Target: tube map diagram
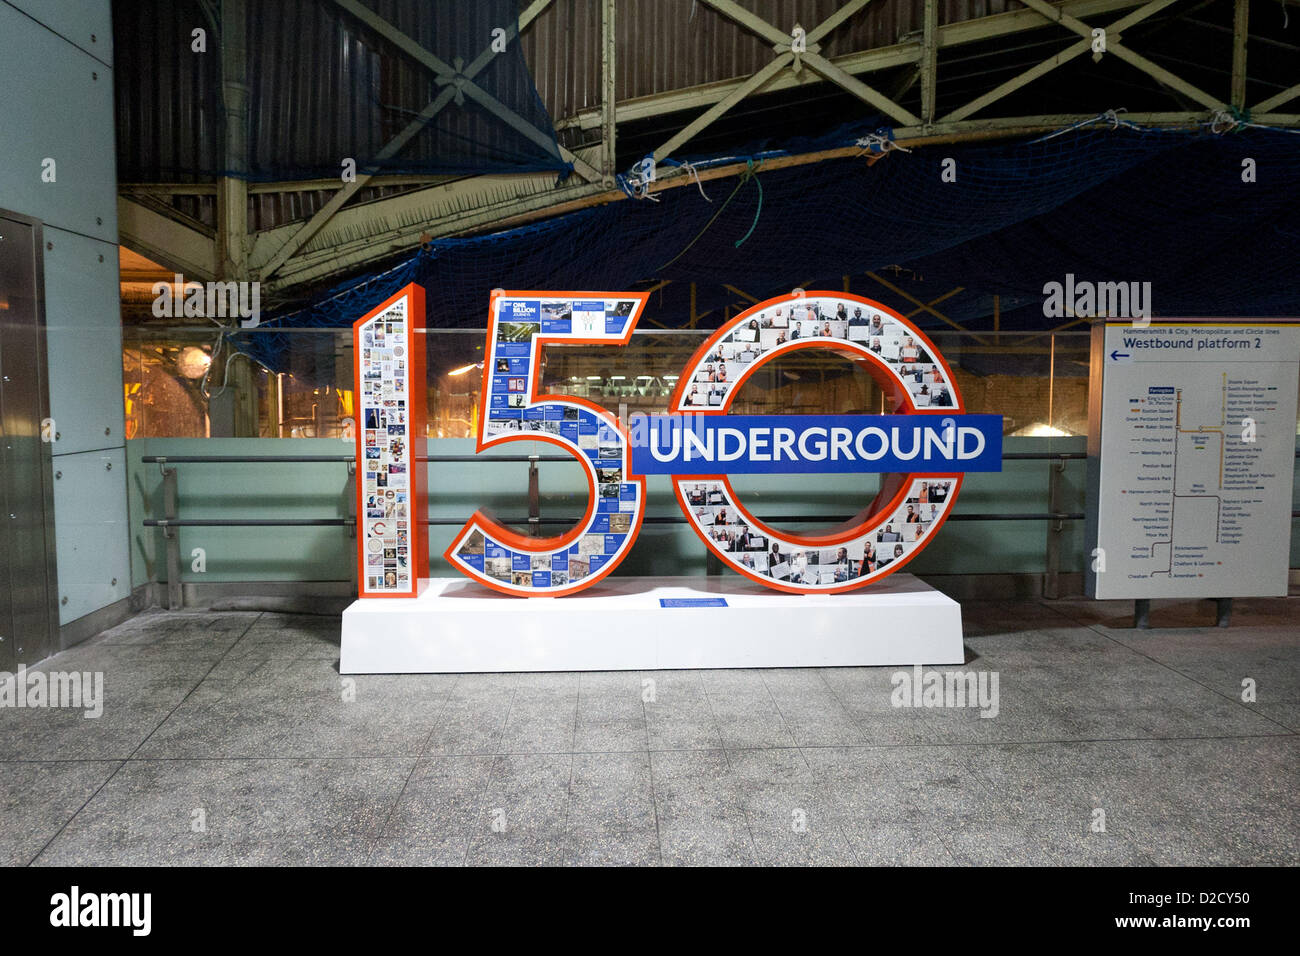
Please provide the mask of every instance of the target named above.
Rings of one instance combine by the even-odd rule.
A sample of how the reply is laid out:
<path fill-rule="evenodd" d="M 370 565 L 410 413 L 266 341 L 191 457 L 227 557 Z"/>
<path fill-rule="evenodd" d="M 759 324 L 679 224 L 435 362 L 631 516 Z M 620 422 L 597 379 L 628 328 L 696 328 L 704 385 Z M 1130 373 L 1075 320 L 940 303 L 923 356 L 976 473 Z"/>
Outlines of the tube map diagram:
<path fill-rule="evenodd" d="M 1216 597 L 1286 595 L 1289 560 L 1300 328 L 1290 323 L 1216 324 L 1160 322 L 1141 329 L 1129 323 L 1106 325 L 1098 461 L 1093 461 L 1096 514 L 1091 589 L 1098 598 Z"/>

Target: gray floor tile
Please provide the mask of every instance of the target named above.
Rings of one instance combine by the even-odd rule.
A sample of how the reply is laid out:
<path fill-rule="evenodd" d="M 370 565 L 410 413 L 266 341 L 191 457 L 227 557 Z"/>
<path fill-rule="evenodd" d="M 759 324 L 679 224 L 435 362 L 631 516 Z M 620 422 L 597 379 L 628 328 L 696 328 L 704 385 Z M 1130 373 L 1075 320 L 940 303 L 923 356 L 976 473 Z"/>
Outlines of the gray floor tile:
<path fill-rule="evenodd" d="M 708 749 L 722 746 L 721 734 L 710 702 L 697 672 L 664 672 L 653 676 L 647 700 L 643 703 L 646 722 L 649 746 L 652 750 Z"/>
<path fill-rule="evenodd" d="M 731 776 L 731 768 L 727 752 L 720 748 L 679 751 L 651 751 L 650 758 L 653 780 L 677 778 L 725 779 Z"/>
<path fill-rule="evenodd" d="M 869 819 L 842 823 L 842 830 L 859 866 L 942 866 L 953 865 L 955 861 L 946 844 L 934 829 L 921 822 L 913 820 Z"/>
<path fill-rule="evenodd" d="M 662 863 L 658 836 L 654 830 L 637 830 L 628 832 L 590 832 L 577 830 L 571 831 L 566 840 L 561 862 L 566 865 L 581 866 L 656 866 Z"/>
<path fill-rule="evenodd" d="M 578 753 L 593 752 L 648 751 L 649 741 L 642 682 L 639 674 L 602 674 L 582 674 L 575 718 L 574 749 Z"/>
<path fill-rule="evenodd" d="M 315 658 L 337 661 L 340 652 L 341 624 L 337 618 L 301 615 L 263 613 L 230 650 L 229 657 L 249 656 L 267 658 L 281 657 L 295 660 Z"/>
<path fill-rule="evenodd" d="M 438 756 L 419 760 L 373 849 L 369 862 L 376 865 L 464 865 L 482 817 L 494 758 L 489 756 Z"/>
<path fill-rule="evenodd" d="M 760 863 L 764 865 L 823 865 L 840 866 L 853 865 L 857 862 L 852 847 L 831 808 L 825 790 L 819 783 L 810 780 L 798 783 L 752 783 L 744 789 L 742 802 L 748 827 Z"/>
<path fill-rule="evenodd" d="M 922 709 L 900 708 L 881 715 L 871 715 L 857 718 L 856 723 L 862 729 L 864 744 L 878 746 L 902 746 L 946 742 Z"/>
<path fill-rule="evenodd" d="M 589 672 L 578 675 L 578 688 L 580 708 L 584 710 L 590 708 L 599 711 L 623 712 L 630 711 L 640 712 L 645 698 L 652 692 L 657 695 L 658 685 L 656 672 Z"/>
<path fill-rule="evenodd" d="M 766 674 L 766 683 L 786 728 L 797 744 L 818 746 L 862 744 L 866 742 L 865 731 L 840 702 L 839 698 L 818 671 L 809 669 L 800 671 L 778 670 Z"/>
<path fill-rule="evenodd" d="M 1134 829 L 1133 843 L 1153 864 L 1159 866 L 1223 866 L 1294 865 L 1300 853 L 1294 839 L 1282 844 L 1269 843 L 1245 827 L 1228 826 L 1193 815 L 1167 816 Z"/>
<path fill-rule="evenodd" d="M 426 746 L 425 754 L 496 754 L 502 752 L 502 735 L 512 708 L 519 674 L 499 675 L 459 675 L 450 691 Z"/>
<path fill-rule="evenodd" d="M 342 678 L 330 661 L 269 659 L 257 662 L 247 674 L 237 675 L 232 670 L 246 661 L 224 662 L 229 666 L 203 682 L 139 750 L 142 757 L 342 757 L 419 755 L 442 712 L 456 678 L 445 675 L 366 675 Z"/>
<path fill-rule="evenodd" d="M 764 682 L 769 694 L 783 713 L 788 714 L 806 711 L 819 714 L 832 712 L 848 714 L 836 692 L 824 677 L 821 669 L 774 669 L 763 673 Z"/>
<path fill-rule="evenodd" d="M 414 759 L 285 760 L 184 760 L 132 761 L 119 770 L 37 859 L 37 865 L 363 865 L 414 763 Z"/>
<path fill-rule="evenodd" d="M 817 775 L 802 751 L 797 748 L 763 748 L 754 749 L 729 750 L 726 754 L 729 776 L 742 781 L 781 784 L 792 784 L 817 779 Z"/>
<path fill-rule="evenodd" d="M 522 674 L 510 708 L 509 717 L 501 732 L 500 747 L 502 753 L 570 753 L 574 749 L 580 674 Z"/>
<path fill-rule="evenodd" d="M 859 718 L 870 716 L 888 716 L 897 711 L 891 700 L 894 687 L 894 675 L 902 670 L 898 668 L 823 668 L 816 671 L 834 695 L 837 703 L 852 717 Z"/>
<path fill-rule="evenodd" d="M 0 708 L 0 760 L 31 759 L 120 759 L 129 757 L 198 684 L 213 665 L 214 660 L 167 655 L 155 656 L 146 649 L 117 650 L 98 646 L 82 646 L 53 657 L 34 669 L 48 675 L 52 672 L 75 672 L 99 676 L 102 681 L 102 715 L 88 718 L 86 708 Z"/>
<path fill-rule="evenodd" d="M 680 710 L 667 711 L 652 709 L 647 706 L 646 726 L 650 750 L 705 750 L 713 748 L 721 748 L 723 744 L 721 732 L 716 721 L 706 707 L 693 713 Z"/>
<path fill-rule="evenodd" d="M 1048 823 L 1010 822 L 951 830 L 945 836 L 958 863 L 983 866 L 1024 866 L 1149 865 L 1143 849 L 1107 833 L 1083 834 L 1072 828 Z"/>
<path fill-rule="evenodd" d="M 339 676 L 337 619 L 251 612 L 151 611 L 47 662 L 47 668 L 105 673 L 105 712 L 96 721 L 59 709 L 0 709 L 0 762 L 0 830 L 0 862 L 21 863 L 50 842 L 37 863 L 321 863 L 526 865 L 1165 864 L 1297 864 L 1300 851 L 1300 654 L 1294 600 L 1238 601 L 1231 629 L 1215 629 L 1207 602 L 1166 602 L 1156 607 L 1150 632 L 1131 629 L 1132 602 L 966 602 L 967 671 L 999 673 L 998 717 L 982 719 L 977 708 L 894 706 L 893 688 L 906 667 L 558 674 Z M 1240 701 L 1241 679 L 1257 680 L 1258 701 Z M 206 832 L 190 828 L 197 808 L 207 811 Z M 1105 811 L 1106 832 L 1091 831 L 1098 809 Z"/>
<path fill-rule="evenodd" d="M 569 829 L 576 834 L 605 834 L 655 830 L 656 822 L 649 754 L 620 754 L 576 754 L 573 759 L 568 809 Z"/>
<path fill-rule="evenodd" d="M 571 710 L 567 714 L 548 707 L 515 706 L 512 710 L 506 726 L 501 732 L 500 749 L 502 753 L 570 753 L 574 751 L 576 724 L 575 715 Z"/>
<path fill-rule="evenodd" d="M 743 803 L 744 782 L 731 772 L 725 752 L 651 753 L 655 806 L 663 863 L 671 865 L 752 865 L 760 861 L 746 818 Z"/>
<path fill-rule="evenodd" d="M 1300 734 L 1300 704 L 1276 704 L 1272 701 L 1265 701 L 1258 704 L 1248 704 L 1249 708 L 1264 717 L 1295 734 Z"/>
<path fill-rule="evenodd" d="M 718 727 L 724 747 L 731 749 L 762 747 L 788 747 L 795 746 L 797 741 L 779 714 L 747 715 L 743 716 L 731 715 L 719 716 Z"/>
<path fill-rule="evenodd" d="M 60 761 L 56 762 L 21 762 L 0 764 L 0 866 L 20 866 L 28 864 L 121 764 L 115 761 Z"/>
<path fill-rule="evenodd" d="M 467 861 L 470 865 L 557 865 L 564 862 L 568 840 L 569 791 L 574 759 L 571 755 L 511 754 L 495 758 L 479 815 L 471 832 L 471 843 Z"/>
<path fill-rule="evenodd" d="M 199 655 L 218 655 L 233 646 L 261 617 L 260 612 L 215 612 L 200 610 L 165 611 L 160 609 L 152 609 L 135 616 L 94 638 L 93 644 L 106 647 L 148 647 L 156 653 L 173 653 L 179 651 Z"/>
<path fill-rule="evenodd" d="M 588 715 L 580 718 L 575 729 L 573 750 L 578 753 L 606 753 L 635 751 L 646 752 L 649 748 L 646 720 L 643 716 L 606 719 L 596 719 Z"/>

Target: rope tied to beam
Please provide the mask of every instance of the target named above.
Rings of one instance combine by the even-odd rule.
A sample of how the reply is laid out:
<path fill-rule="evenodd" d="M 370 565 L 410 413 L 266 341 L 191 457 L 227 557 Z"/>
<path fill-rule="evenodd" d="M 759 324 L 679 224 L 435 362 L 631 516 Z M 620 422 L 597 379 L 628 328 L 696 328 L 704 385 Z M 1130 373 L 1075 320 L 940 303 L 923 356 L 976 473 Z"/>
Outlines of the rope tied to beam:
<path fill-rule="evenodd" d="M 1230 106 L 1226 109 L 1216 111 L 1208 122 L 1201 124 L 1202 128 L 1208 128 L 1213 135 L 1221 135 L 1234 132 L 1240 132 L 1246 129 L 1258 129 L 1295 135 L 1300 135 L 1300 129 L 1273 126 L 1252 122 L 1250 109 L 1240 109 L 1234 106 Z"/>
<path fill-rule="evenodd" d="M 734 243 L 735 248 L 739 248 L 752 234 L 758 223 L 762 208 L 763 200 L 763 190 L 762 185 L 753 168 L 752 160 L 747 160 L 747 170 L 742 176 L 741 186 L 748 179 L 753 179 L 758 189 L 758 203 L 751 226 L 744 236 Z"/>
<path fill-rule="evenodd" d="M 676 255 L 656 271 L 661 272 L 679 259 L 705 234 L 743 187 L 752 177 L 757 183 L 757 172 L 752 159 L 747 159 L 745 171 L 741 173 L 738 183 L 723 203 L 694 238 Z M 756 212 L 754 221 L 746 235 L 736 242 L 736 248 L 747 239 L 758 222 L 758 213 L 761 212 L 762 188 L 759 183 L 759 208 Z"/>
<path fill-rule="evenodd" d="M 1127 108 L 1121 107 L 1104 111 L 1096 116 L 1077 122 L 1028 142 L 1033 143 L 1040 143 L 1085 127 L 1104 123 L 1109 125 L 1112 130 L 1116 130 L 1122 127 L 1135 130 L 1141 129 L 1135 124 L 1121 118 L 1119 114 L 1127 112 Z"/>
<path fill-rule="evenodd" d="M 1249 109 L 1240 108 L 1235 105 L 1229 105 L 1226 109 L 1215 111 L 1209 124 L 1211 132 L 1217 135 L 1239 131 L 1251 125 L 1251 114 Z"/>
<path fill-rule="evenodd" d="M 880 130 L 857 139 L 855 145 L 867 152 L 883 154 L 896 150 L 906 152 L 912 152 L 909 148 L 902 146 L 894 140 L 893 128 L 883 127 Z"/>
<path fill-rule="evenodd" d="M 637 162 L 627 174 L 620 174 L 616 176 L 616 183 L 629 198 L 640 200 L 645 199 L 655 202 L 659 202 L 659 197 L 652 195 L 649 190 L 649 184 L 655 181 L 655 161 L 653 155 L 647 155 L 641 161 Z"/>
<path fill-rule="evenodd" d="M 702 183 L 695 165 L 686 161 L 680 161 L 669 159 L 664 159 L 664 164 L 676 167 L 684 170 L 695 183 L 701 195 L 706 201 L 711 203 L 712 201 L 703 190 Z"/>

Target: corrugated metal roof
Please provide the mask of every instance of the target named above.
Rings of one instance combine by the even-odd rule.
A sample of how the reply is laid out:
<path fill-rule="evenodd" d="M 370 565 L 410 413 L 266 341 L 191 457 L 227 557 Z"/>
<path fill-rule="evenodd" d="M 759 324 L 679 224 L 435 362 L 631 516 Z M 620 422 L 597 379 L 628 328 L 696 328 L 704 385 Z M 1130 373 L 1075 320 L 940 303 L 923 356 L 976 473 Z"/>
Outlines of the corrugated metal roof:
<path fill-rule="evenodd" d="M 120 180 L 127 182 L 171 182 L 201 180 L 227 170 L 267 181 L 339 177 L 345 158 L 363 168 L 444 89 L 435 74 L 330 0 L 247 0 L 248 155 L 245 168 L 224 162 L 220 77 L 222 49 L 219 31 L 194 0 L 118 0 L 114 3 Z M 446 107 L 395 156 L 382 162 L 386 171 L 437 174 L 563 170 L 550 121 L 535 91 L 517 44 L 488 59 L 474 81 L 536 132 L 529 133 L 469 97 Z M 363 4 L 447 65 L 470 64 L 491 45 L 493 29 L 509 27 L 516 16 L 516 0 L 429 3 L 425 0 L 362 0 Z M 206 53 L 192 50 L 191 32 L 198 25 L 208 30 Z"/>
<path fill-rule="evenodd" d="M 620 101 L 751 75 L 771 62 L 772 45 L 717 11 L 694 0 L 619 0 L 616 13 L 616 99 Z M 600 0 L 555 0 L 522 36 L 522 45 L 538 92 L 555 122 L 600 107 Z M 821 40 L 822 53 L 829 57 L 891 45 L 922 30 L 924 0 L 876 0 Z M 797 24 L 809 31 L 832 15 L 842 4 L 841 0 L 741 0 L 744 7 L 770 24 L 789 31 Z M 1013 0 L 939 0 L 940 24 L 964 21 L 1021 7 Z"/>
<path fill-rule="evenodd" d="M 249 0 L 250 76 L 259 107 L 251 137 L 257 168 L 282 164 L 287 178 L 337 177 L 340 158 L 378 150 L 435 92 L 427 72 L 416 68 L 328 0 Z M 190 52 L 190 29 L 207 20 L 197 0 L 115 0 L 119 174 L 123 182 L 187 182 L 209 178 L 222 166 L 219 94 L 220 52 L 213 36 L 206 56 Z M 620 103 L 748 76 L 771 61 L 771 44 L 697 0 L 618 0 L 616 96 Z M 601 0 L 554 0 L 510 47 L 519 69 L 482 78 L 501 99 L 532 104 L 546 129 L 600 108 Z M 780 139 L 824 131 L 845 120 L 866 120 L 871 109 L 831 83 L 812 83 L 745 101 L 682 150 L 721 151 L 764 137 Z M 1099 66 L 1082 57 L 998 103 L 1005 116 L 1058 110 L 1171 109 L 1168 93 L 1110 58 Z M 1207 90 L 1225 87 L 1223 45 L 1230 43 L 1232 0 L 1211 0 L 1191 17 L 1173 8 L 1125 32 L 1138 50 Z M 998 38 L 940 51 L 939 116 L 1063 47 L 1070 35 L 1042 18 L 1042 29 L 1011 39 Z M 497 18 L 507 20 L 532 0 L 363 0 L 371 8 L 444 56 L 447 49 L 437 33 L 453 22 L 467 49 L 482 49 Z M 921 28 L 925 0 L 875 0 L 821 40 L 823 54 L 832 57 L 916 40 Z M 487 172 L 519 158 L 517 141 L 502 133 L 486 133 L 478 118 L 464 110 L 449 110 L 441 134 L 416 143 L 403 157 L 425 174 L 448 162 L 439 144 L 456 143 Z M 1273 19 L 1257 17 L 1252 24 L 1250 102 L 1294 84 L 1295 47 Z M 261 230 L 314 214 L 333 194 L 323 181 L 319 189 L 250 196 L 250 227 Z M 739 0 L 745 8 L 781 29 L 815 27 L 841 6 L 843 0 Z M 657 146 L 683 125 L 683 114 L 619 123 L 619 167 Z M 1025 8 L 1016 0 L 938 0 L 940 24 L 958 23 Z M 173 206 L 209 226 L 215 224 L 211 196 L 173 198 Z M 910 65 L 866 78 L 883 91 L 903 88 L 914 71 Z M 402 187 L 364 189 L 353 202 L 377 198 Z M 918 84 L 895 98 L 916 110 Z M 568 129 L 574 147 L 596 131 Z"/>
<path fill-rule="evenodd" d="M 203 182 L 221 165 L 222 139 L 220 88 L 220 58 L 211 23 L 196 0 L 177 0 L 173 3 L 158 3 L 147 0 L 115 0 L 113 7 L 115 66 L 114 73 L 118 179 L 125 182 Z M 207 31 L 208 53 L 196 53 L 192 48 L 191 32 L 199 27 Z"/>
<path fill-rule="evenodd" d="M 328 0 L 248 0 L 248 74 L 251 91 L 250 166 L 253 178 L 308 178 L 337 174 L 343 157 L 362 159 L 375 154 L 438 92 L 428 75 Z M 114 0 L 119 175 L 126 182 L 202 181 L 223 169 L 219 31 L 195 0 Z M 746 28 L 696 0 L 618 0 L 616 98 L 621 101 L 747 76 L 771 61 L 771 45 Z M 600 108 L 601 0 L 555 0 L 532 23 L 517 43 L 528 70 L 508 68 L 514 49 L 477 79 L 545 132 L 550 123 Z M 411 171 L 463 172 L 471 156 L 480 169 L 537 168 L 545 157 L 507 126 L 472 108 L 444 110 L 437 134 L 417 137 L 394 167 Z M 498 20 L 508 21 L 516 0 L 420 2 L 413 0 L 365 0 L 367 6 L 447 60 L 456 54 L 468 61 L 488 44 Z M 829 57 L 893 44 L 920 31 L 925 0 L 876 0 L 820 41 Z M 743 0 L 746 8 L 781 29 L 816 27 L 841 5 L 841 0 Z M 958 22 L 1020 7 L 1014 0 L 940 0 L 940 23 Z M 209 30 L 207 53 L 191 50 L 191 32 L 197 24 Z"/>

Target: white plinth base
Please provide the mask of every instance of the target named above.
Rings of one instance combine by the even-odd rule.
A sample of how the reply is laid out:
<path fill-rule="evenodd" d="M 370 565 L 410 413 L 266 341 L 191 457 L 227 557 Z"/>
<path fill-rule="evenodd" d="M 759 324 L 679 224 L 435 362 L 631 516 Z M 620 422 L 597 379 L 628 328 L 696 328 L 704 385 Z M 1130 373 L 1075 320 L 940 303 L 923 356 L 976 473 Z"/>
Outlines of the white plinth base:
<path fill-rule="evenodd" d="M 343 614 L 340 673 L 433 673 L 959 664 L 964 662 L 960 605 L 912 576 L 899 573 L 863 591 L 831 595 L 795 595 L 770 590 L 736 577 L 611 577 L 579 594 L 560 598 L 506 597 L 463 578 L 429 580 L 427 590 L 417 598 L 356 600 Z M 662 607 L 660 599 L 720 599 L 727 605 Z"/>

